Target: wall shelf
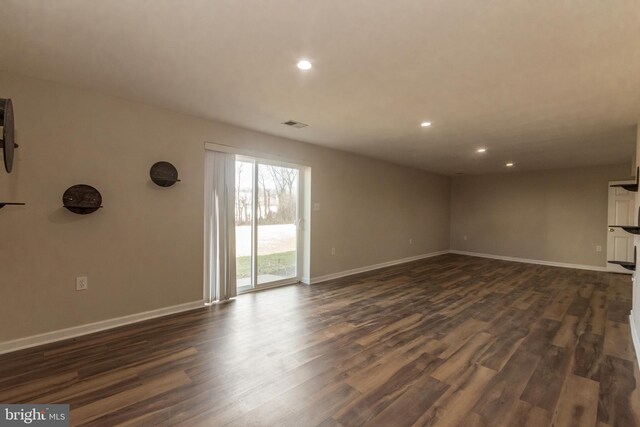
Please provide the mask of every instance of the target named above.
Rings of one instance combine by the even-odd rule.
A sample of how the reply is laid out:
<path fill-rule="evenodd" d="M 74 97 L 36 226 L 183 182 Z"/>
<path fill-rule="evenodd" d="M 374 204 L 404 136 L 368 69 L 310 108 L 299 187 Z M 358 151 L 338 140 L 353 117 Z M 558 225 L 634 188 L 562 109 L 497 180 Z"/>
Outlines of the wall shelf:
<path fill-rule="evenodd" d="M 640 171 L 640 167 L 638 167 L 636 171 L 635 182 L 635 183 L 620 184 L 616 184 L 609 186 L 612 187 L 622 188 L 624 189 L 631 192 L 638 192 L 640 175 L 639 177 Z"/>
<path fill-rule="evenodd" d="M 608 261 L 608 263 L 612 264 L 616 264 L 621 266 L 626 269 L 631 271 L 635 271 L 636 267 L 636 265 L 634 262 L 620 261 Z"/>
<path fill-rule="evenodd" d="M 22 206 L 26 205 L 26 203 L 18 202 L 1 202 L 0 200 L 0 209 L 6 206 Z"/>
<path fill-rule="evenodd" d="M 621 228 L 625 231 L 631 234 L 638 235 L 640 235 L 640 225 L 636 226 L 628 225 L 609 225 L 610 228 Z M 637 223 L 640 224 L 640 209 L 639 207 L 638 212 Z"/>
<path fill-rule="evenodd" d="M 75 213 L 80 213 L 82 214 L 91 213 L 98 209 L 103 208 L 103 206 L 97 206 L 93 207 L 74 205 L 64 205 L 64 207 L 70 210 Z"/>
<path fill-rule="evenodd" d="M 635 271 L 636 270 L 637 250 L 635 246 L 634 247 L 634 254 L 633 261 L 606 261 L 611 264 L 615 264 L 619 265 L 624 268 L 631 271 Z"/>
<path fill-rule="evenodd" d="M 631 234 L 638 235 L 640 235 L 640 226 L 633 226 L 613 225 L 609 225 L 610 228 L 621 228 L 625 231 Z"/>

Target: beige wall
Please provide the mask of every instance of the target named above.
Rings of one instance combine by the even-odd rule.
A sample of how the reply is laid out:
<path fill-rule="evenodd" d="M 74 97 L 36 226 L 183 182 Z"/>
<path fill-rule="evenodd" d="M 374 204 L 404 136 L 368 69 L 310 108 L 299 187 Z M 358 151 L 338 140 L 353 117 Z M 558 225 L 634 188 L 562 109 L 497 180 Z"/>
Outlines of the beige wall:
<path fill-rule="evenodd" d="M 0 173 L 0 200 L 26 201 L 27 207 L 5 207 L 0 213 L 0 341 L 12 339 L 202 299 L 203 283 L 203 195 L 204 141 L 208 141 L 309 162 L 312 168 L 312 201 L 321 203 L 321 211 L 311 213 L 311 276 L 316 277 L 402 258 L 449 249 L 449 178 L 209 121 L 137 103 L 0 72 L 0 96 L 13 98 L 19 146 L 13 174 Z M 104 209 L 87 216 L 74 215 L 60 206 L 63 190 L 78 182 L 95 186 L 103 193 Z M 157 160 L 169 160 L 177 166 L 182 182 L 168 190 L 149 183 L 148 168 Z M 75 292 L 75 277 L 88 275 L 89 291 Z M 336 247 L 336 255 L 331 257 L 330 248 Z"/>
<path fill-rule="evenodd" d="M 608 180 L 629 179 L 629 165 L 620 165 L 547 171 L 505 173 L 479 176 L 467 176 L 455 177 L 452 182 L 451 223 L 451 248 L 457 250 L 519 258 L 602 267 L 606 266 Z M 602 252 L 596 252 L 596 245 L 602 245 Z"/>

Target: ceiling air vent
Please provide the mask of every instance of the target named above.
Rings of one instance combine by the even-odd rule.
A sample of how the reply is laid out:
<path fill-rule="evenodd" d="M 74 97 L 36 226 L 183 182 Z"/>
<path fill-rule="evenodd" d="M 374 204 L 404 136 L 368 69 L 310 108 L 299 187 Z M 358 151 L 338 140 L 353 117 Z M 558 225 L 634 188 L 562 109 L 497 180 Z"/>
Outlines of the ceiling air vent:
<path fill-rule="evenodd" d="M 303 123 L 291 120 L 290 120 L 283 123 L 282 124 L 292 127 L 297 128 L 303 128 L 308 126 L 308 125 Z"/>

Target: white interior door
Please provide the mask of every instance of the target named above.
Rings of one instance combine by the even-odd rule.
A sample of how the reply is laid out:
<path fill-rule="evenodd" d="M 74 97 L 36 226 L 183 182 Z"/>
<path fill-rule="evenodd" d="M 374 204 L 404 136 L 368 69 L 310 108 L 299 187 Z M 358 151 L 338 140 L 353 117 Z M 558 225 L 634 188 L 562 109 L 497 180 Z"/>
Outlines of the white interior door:
<path fill-rule="evenodd" d="M 635 194 L 619 187 L 609 187 L 608 210 L 608 225 L 636 225 L 637 220 L 635 210 Z M 607 250 L 607 260 L 628 261 L 633 261 L 633 252 L 634 236 L 620 228 L 608 227 Z M 607 270 L 611 272 L 631 274 L 631 272 L 618 265 L 607 263 Z"/>

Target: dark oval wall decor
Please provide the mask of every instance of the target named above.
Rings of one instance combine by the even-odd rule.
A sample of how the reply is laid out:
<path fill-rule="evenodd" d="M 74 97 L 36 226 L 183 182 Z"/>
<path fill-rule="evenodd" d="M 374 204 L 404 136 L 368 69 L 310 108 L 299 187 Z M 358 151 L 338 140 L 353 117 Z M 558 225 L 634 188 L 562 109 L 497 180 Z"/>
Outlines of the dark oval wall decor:
<path fill-rule="evenodd" d="M 101 208 L 102 198 L 100 193 L 98 190 L 91 186 L 83 184 L 79 184 L 71 187 L 66 190 L 63 195 L 63 206 L 74 213 L 83 215 L 91 213 Z"/>
<path fill-rule="evenodd" d="M 13 108 L 11 99 L 4 99 L 0 98 L 0 126 L 3 126 L 3 134 L 0 143 L 3 149 L 5 169 L 9 174 L 12 170 L 14 155 L 14 150 L 17 146 L 15 142 L 14 123 Z"/>
<path fill-rule="evenodd" d="M 178 174 L 177 170 L 174 165 L 168 162 L 164 161 L 160 161 L 151 166 L 150 173 L 150 177 L 153 182 L 158 185 L 162 187 L 169 187 L 180 181 L 178 178 Z"/>

